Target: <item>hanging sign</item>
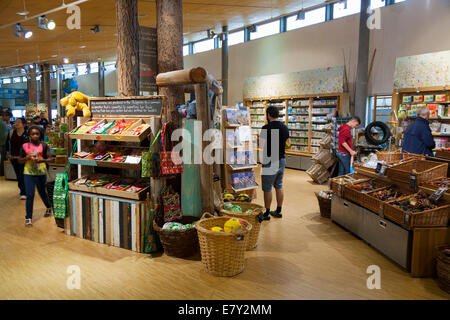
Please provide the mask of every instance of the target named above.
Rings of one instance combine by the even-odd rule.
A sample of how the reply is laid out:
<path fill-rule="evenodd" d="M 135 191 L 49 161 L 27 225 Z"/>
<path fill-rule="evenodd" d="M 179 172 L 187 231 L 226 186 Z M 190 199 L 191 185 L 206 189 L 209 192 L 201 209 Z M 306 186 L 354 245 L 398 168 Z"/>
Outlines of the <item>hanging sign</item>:
<path fill-rule="evenodd" d="M 107 97 L 109 98 L 89 98 L 89 105 L 92 115 L 137 115 L 154 116 L 159 117 L 161 114 L 163 104 L 162 97 L 125 97 L 113 98 Z"/>
<path fill-rule="evenodd" d="M 139 43 L 139 52 L 140 86 L 140 91 L 153 92 L 157 91 L 156 81 L 157 69 L 157 33 L 156 28 L 146 27 L 140 26 Z"/>

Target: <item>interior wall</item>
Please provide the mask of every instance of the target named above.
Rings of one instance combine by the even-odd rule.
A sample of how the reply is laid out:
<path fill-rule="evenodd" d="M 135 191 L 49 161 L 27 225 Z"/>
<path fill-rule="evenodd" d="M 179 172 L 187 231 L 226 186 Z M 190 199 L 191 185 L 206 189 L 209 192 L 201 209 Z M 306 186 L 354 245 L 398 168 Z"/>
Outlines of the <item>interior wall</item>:
<path fill-rule="evenodd" d="M 344 65 L 344 54 L 351 92 L 353 87 L 356 71 L 358 41 L 359 15 L 357 14 L 335 20 L 235 45 L 229 47 L 229 93 L 228 100 L 231 105 L 242 100 L 243 82 L 245 78 L 263 75 L 292 72 L 333 66 Z M 381 30 L 371 30 L 370 49 L 370 58 L 376 47 L 373 71 L 368 86 L 369 94 L 391 94 L 393 90 L 393 80 L 395 61 L 397 57 L 413 55 L 450 49 L 450 35 L 443 30 L 450 30 L 450 0 L 408 0 L 407 1 L 380 9 Z M 221 76 L 221 60 L 220 49 L 184 57 L 185 69 L 200 66 L 205 68 L 219 80 Z"/>

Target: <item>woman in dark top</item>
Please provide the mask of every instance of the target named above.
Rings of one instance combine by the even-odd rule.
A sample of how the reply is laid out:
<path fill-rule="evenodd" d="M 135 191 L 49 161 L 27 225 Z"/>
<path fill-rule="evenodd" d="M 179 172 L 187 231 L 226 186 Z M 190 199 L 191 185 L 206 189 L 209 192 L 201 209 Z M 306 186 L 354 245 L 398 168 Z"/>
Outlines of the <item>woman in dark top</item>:
<path fill-rule="evenodd" d="M 20 192 L 20 200 L 26 200 L 26 194 L 25 189 L 23 171 L 24 173 L 24 164 L 18 161 L 20 155 L 20 151 L 23 144 L 29 141 L 29 140 L 26 134 L 26 127 L 27 121 L 23 118 L 18 118 L 15 123 L 13 132 L 8 135 L 6 145 L 8 156 L 14 169 L 17 179 Z"/>

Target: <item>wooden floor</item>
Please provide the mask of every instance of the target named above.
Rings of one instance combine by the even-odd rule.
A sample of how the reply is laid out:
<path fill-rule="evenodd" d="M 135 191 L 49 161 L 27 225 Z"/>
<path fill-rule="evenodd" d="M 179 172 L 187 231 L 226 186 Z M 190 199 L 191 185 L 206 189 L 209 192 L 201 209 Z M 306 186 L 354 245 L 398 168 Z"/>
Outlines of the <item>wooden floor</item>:
<path fill-rule="evenodd" d="M 219 278 L 205 274 L 198 256 L 188 259 L 174 258 L 159 254 L 154 256 L 141 254 L 64 235 L 56 226 L 53 218 L 43 218 L 44 208 L 39 198 L 35 199 L 34 225 L 31 229 L 24 226 L 25 202 L 20 200 L 15 182 L 0 180 L 0 299 L 450 299 L 449 295 L 439 289 L 434 279 L 424 279 L 412 278 L 398 266 L 370 247 L 330 221 L 319 216 L 317 202 L 313 192 L 326 188 L 312 183 L 304 172 L 287 169 L 285 181 L 286 198 L 283 219 L 274 219 L 263 223 L 258 249 L 247 253 L 246 267 L 243 273 L 232 278 Z M 381 269 L 381 290 L 369 290 L 366 286 L 367 277 L 366 270 L 369 265 L 378 265 Z M 66 283 L 68 278 L 67 267 L 75 264 L 81 268 L 81 290 L 67 290 Z M 259 192 L 257 202 L 262 204 L 262 196 Z"/>

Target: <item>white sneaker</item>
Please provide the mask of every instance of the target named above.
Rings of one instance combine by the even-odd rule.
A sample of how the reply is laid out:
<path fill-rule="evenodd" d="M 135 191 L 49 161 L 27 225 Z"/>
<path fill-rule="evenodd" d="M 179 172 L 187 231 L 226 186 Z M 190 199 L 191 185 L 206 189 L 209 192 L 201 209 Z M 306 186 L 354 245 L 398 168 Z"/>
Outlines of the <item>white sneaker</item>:
<path fill-rule="evenodd" d="M 21 195 L 20 198 L 20 200 L 26 200 L 27 199 L 26 195 Z"/>
<path fill-rule="evenodd" d="M 25 219 L 25 226 L 32 226 L 32 219 Z"/>

